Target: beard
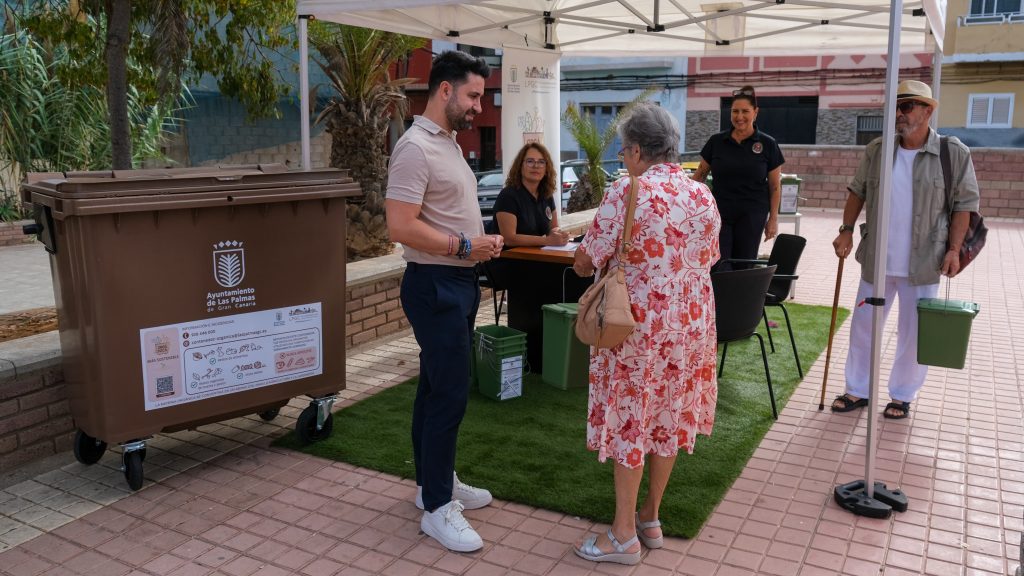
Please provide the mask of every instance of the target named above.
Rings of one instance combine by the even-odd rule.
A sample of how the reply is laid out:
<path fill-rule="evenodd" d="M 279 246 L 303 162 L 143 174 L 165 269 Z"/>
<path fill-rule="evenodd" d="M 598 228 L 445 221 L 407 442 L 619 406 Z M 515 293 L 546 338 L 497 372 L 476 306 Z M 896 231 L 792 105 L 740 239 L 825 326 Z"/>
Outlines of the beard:
<path fill-rule="evenodd" d="M 913 122 L 906 119 L 902 122 L 896 122 L 895 131 L 899 136 L 904 137 L 910 136 L 916 133 L 924 122 L 922 121 Z"/>
<path fill-rule="evenodd" d="M 457 102 L 455 95 L 453 94 L 446 104 L 445 109 L 446 118 L 452 130 L 467 130 L 472 128 L 473 117 L 467 115 L 471 112 L 471 108 L 460 109 Z"/>

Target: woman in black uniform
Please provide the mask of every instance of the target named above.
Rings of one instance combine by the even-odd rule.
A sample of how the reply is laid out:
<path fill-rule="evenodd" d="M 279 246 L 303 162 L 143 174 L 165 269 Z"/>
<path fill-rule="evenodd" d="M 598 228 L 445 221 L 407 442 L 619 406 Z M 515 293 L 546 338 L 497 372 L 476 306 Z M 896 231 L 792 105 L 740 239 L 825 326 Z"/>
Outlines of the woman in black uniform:
<path fill-rule="evenodd" d="M 778 213 L 781 196 L 781 168 L 785 161 L 779 146 L 772 137 L 758 129 L 756 123 L 758 108 L 754 87 L 746 86 L 733 92 L 731 119 L 733 128 L 712 136 L 701 151 L 701 161 L 692 179 L 703 183 L 710 171 L 712 178 L 712 188 L 722 220 L 720 236 L 721 262 L 718 269 L 729 269 L 727 260 L 731 258 L 744 259 L 756 259 L 762 232 L 766 241 L 774 238 L 778 230 Z"/>
<path fill-rule="evenodd" d="M 516 156 L 507 178 L 505 188 L 501 191 L 494 204 L 494 219 L 497 224 L 497 233 L 503 235 L 506 247 L 526 246 L 565 245 L 569 236 L 558 229 L 558 217 L 553 196 L 558 183 L 555 167 L 548 151 L 542 144 L 534 142 L 525 145 Z"/>

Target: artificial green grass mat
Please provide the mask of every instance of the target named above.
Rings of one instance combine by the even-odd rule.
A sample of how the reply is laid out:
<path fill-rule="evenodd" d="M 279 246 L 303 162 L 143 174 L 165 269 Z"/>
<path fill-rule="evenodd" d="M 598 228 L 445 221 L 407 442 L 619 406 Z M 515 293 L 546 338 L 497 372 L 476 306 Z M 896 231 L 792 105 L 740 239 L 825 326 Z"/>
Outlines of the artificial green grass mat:
<path fill-rule="evenodd" d="M 473 390 L 460 432 L 456 468 L 464 482 L 489 489 L 495 497 L 607 523 L 613 519 L 614 503 L 611 462 L 597 463 L 596 453 L 586 450 L 587 389 L 578 387 L 565 391 L 543 384 L 539 375 L 526 375 L 522 397 L 501 402 L 489 400 Z M 719 380 L 719 393 L 714 430 L 710 437 L 699 437 L 693 455 L 680 453 L 663 501 L 660 515 L 666 535 L 693 537 L 742 470 L 773 422 L 760 352 L 755 337 L 747 341 L 730 343 L 723 376 Z M 337 412 L 331 438 L 300 448 L 293 433 L 278 440 L 276 444 L 406 478 L 414 477 L 410 433 L 412 404 L 416 389 L 415 378 Z M 787 303 L 803 367 L 807 370 L 826 347 L 831 308 Z M 780 324 L 772 330 L 777 352 L 769 355 L 769 366 L 780 412 L 799 381 L 781 309 L 768 307 L 769 318 Z M 845 319 L 849 311 L 840 308 L 837 325 Z"/>

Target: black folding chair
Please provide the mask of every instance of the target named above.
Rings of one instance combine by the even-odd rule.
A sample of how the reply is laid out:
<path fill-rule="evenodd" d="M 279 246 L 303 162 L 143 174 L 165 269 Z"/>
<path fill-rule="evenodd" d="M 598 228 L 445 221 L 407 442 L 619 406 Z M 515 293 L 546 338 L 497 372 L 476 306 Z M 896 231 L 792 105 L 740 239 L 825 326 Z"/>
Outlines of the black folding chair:
<path fill-rule="evenodd" d="M 718 372 L 720 378 L 723 373 L 729 343 L 755 337 L 759 342 L 770 397 L 773 418 L 777 419 L 778 415 L 763 338 L 756 331 L 762 318 L 768 286 L 776 270 L 775 265 L 738 270 L 718 272 L 711 274 L 716 306 L 717 341 L 722 345 L 722 354 Z"/>
<path fill-rule="evenodd" d="M 497 265 L 490 262 L 483 262 L 478 264 L 479 280 L 479 287 L 491 289 L 494 306 L 494 312 L 495 324 L 499 323 L 500 318 L 505 301 L 507 286 L 504 281 L 502 271 L 497 269 Z"/>
<path fill-rule="evenodd" d="M 794 281 L 799 277 L 796 273 L 798 263 L 806 245 L 806 239 L 800 236 L 785 234 L 778 234 L 768 260 L 754 260 L 730 259 L 729 262 L 760 265 L 777 266 L 776 272 L 768 288 L 765 300 L 765 306 L 778 306 L 783 312 L 799 376 L 803 379 L 803 372 L 788 313 L 784 303 L 791 295 Z M 775 352 L 774 342 L 766 313 L 762 312 L 762 316 L 765 324 L 772 352 Z"/>

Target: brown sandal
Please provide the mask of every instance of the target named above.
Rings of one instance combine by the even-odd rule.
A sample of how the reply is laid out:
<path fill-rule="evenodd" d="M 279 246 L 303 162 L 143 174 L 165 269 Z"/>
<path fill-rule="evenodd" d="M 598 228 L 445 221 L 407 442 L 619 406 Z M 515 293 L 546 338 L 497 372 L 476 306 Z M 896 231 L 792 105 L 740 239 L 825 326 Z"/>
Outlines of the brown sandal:
<path fill-rule="evenodd" d="M 832 411 L 842 413 L 851 411 L 868 405 L 868 398 L 862 398 L 854 400 L 852 397 L 845 393 L 836 397 L 833 402 L 831 408 Z M 840 405 L 836 405 L 837 401 Z"/>

